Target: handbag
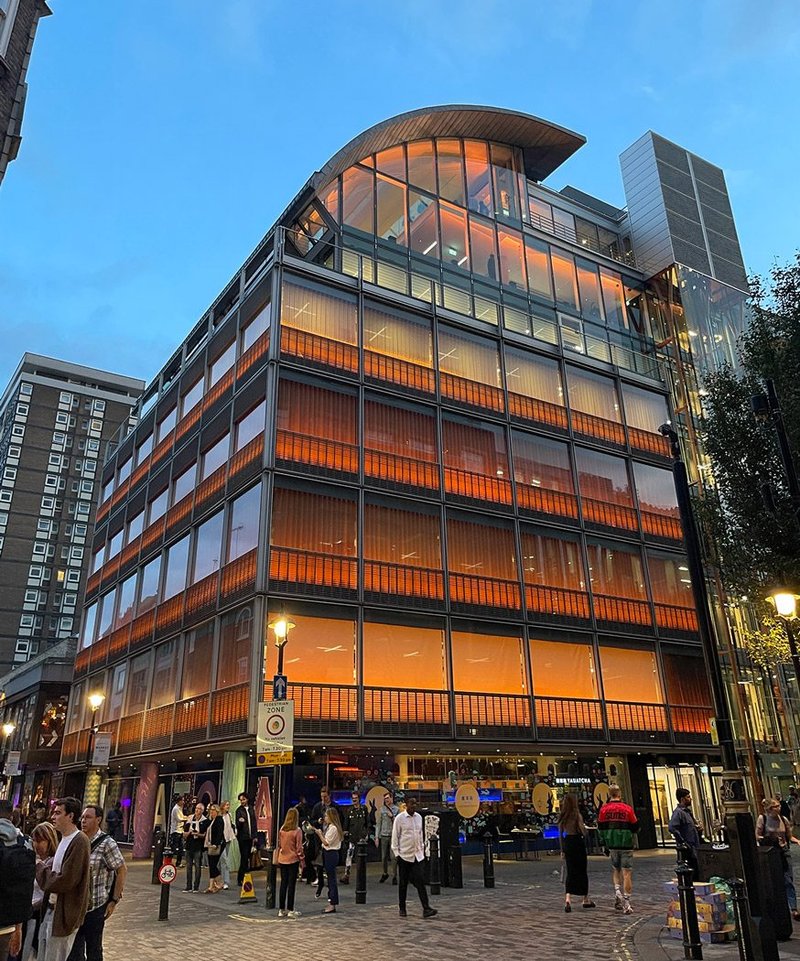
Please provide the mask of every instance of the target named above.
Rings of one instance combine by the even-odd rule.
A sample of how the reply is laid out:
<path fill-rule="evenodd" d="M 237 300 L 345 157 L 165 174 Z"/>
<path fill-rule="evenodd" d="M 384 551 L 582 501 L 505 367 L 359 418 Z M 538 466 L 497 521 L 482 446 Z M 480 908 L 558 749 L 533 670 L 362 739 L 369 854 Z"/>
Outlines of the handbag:
<path fill-rule="evenodd" d="M 250 867 L 251 871 L 260 870 L 264 867 L 260 852 L 258 849 L 252 849 L 250 857 Z"/>
<path fill-rule="evenodd" d="M 210 856 L 217 856 L 221 855 L 222 850 L 221 845 L 217 844 L 208 844 L 207 851 Z"/>

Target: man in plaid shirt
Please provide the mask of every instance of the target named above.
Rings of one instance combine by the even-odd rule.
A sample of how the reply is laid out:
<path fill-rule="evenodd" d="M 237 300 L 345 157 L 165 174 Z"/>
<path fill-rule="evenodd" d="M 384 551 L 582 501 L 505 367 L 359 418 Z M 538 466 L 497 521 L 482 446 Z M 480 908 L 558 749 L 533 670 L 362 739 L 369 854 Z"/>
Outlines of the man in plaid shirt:
<path fill-rule="evenodd" d="M 127 866 L 116 842 L 112 837 L 100 830 L 103 817 L 103 809 L 90 804 L 84 810 L 81 817 L 81 829 L 90 841 L 90 904 L 83 923 L 77 933 L 68 961 L 103 961 L 103 934 L 105 921 L 112 915 L 123 894 L 127 871 Z"/>

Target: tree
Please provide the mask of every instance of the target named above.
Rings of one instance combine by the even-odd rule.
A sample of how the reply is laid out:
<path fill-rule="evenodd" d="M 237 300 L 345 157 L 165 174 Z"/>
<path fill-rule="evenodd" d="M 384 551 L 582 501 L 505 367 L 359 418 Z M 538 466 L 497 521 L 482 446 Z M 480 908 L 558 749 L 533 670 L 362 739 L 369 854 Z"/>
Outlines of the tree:
<path fill-rule="evenodd" d="M 724 585 L 729 592 L 760 598 L 770 588 L 779 584 L 800 591 L 800 523 L 791 500 L 772 425 L 756 422 L 749 403 L 752 395 L 763 392 L 765 379 L 773 379 L 780 402 L 791 449 L 797 465 L 800 451 L 800 251 L 787 266 L 774 265 L 767 279 L 757 278 L 751 281 L 750 322 L 739 343 L 740 367 L 725 366 L 705 377 L 704 419 L 701 434 L 706 453 L 710 459 L 715 490 L 698 505 L 699 516 L 715 544 Z M 760 487 L 766 480 L 773 487 L 776 510 L 774 516 L 766 509 Z"/>

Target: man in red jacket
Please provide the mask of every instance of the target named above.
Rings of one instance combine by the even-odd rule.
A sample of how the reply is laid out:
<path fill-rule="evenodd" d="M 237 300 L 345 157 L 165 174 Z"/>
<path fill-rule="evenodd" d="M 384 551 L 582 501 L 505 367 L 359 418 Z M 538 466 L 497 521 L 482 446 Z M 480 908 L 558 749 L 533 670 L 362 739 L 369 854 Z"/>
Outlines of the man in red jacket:
<path fill-rule="evenodd" d="M 602 843 L 608 851 L 611 863 L 615 895 L 614 908 L 628 914 L 633 912 L 630 900 L 632 889 L 632 864 L 635 833 L 638 831 L 638 821 L 632 808 L 621 800 L 621 788 L 612 784 L 609 788 L 608 801 L 601 808 L 598 817 L 598 827 Z"/>

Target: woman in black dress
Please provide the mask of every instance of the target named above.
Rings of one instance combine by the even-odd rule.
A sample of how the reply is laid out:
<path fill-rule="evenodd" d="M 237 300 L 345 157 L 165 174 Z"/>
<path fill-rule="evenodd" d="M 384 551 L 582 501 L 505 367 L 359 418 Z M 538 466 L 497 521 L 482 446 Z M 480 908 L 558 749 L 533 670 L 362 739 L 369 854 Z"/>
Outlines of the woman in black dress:
<path fill-rule="evenodd" d="M 562 799 L 558 824 L 561 853 L 565 866 L 565 912 L 571 912 L 571 895 L 583 897 L 583 908 L 595 908 L 595 903 L 588 897 L 588 882 L 587 853 L 585 839 L 586 828 L 578 808 L 577 797 L 569 792 Z"/>

